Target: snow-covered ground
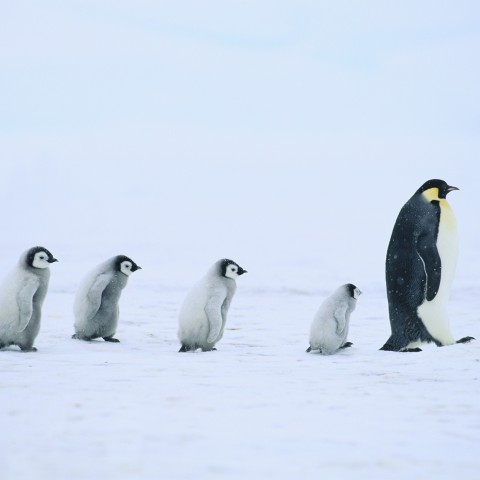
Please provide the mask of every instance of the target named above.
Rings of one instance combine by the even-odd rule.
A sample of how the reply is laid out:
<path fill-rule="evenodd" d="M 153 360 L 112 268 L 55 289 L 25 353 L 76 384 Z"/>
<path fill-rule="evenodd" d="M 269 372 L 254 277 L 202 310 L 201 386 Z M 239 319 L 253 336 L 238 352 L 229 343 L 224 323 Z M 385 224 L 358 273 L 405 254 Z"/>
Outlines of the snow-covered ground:
<path fill-rule="evenodd" d="M 37 341 L 38 353 L 22 353 L 13 347 L 0 352 L 1 406 L 0 456 L 2 460 L 2 479 L 116 479 L 315 478 L 329 476 L 360 479 L 449 478 L 477 479 L 480 466 L 478 451 L 480 440 L 480 342 L 443 348 L 427 347 L 419 355 L 378 351 L 389 333 L 383 283 L 359 284 L 364 292 L 353 315 L 349 337 L 355 346 L 330 357 L 305 353 L 311 319 L 320 302 L 330 291 L 299 280 L 294 284 L 262 286 L 247 263 L 248 274 L 240 278 L 224 338 L 215 352 L 177 354 L 176 313 L 189 284 L 163 285 L 147 266 L 132 276 L 121 300 L 121 320 L 118 332 L 119 344 L 73 341 L 71 307 L 76 286 L 61 263 L 52 266 L 51 288 L 45 303 L 43 325 Z M 478 314 L 480 303 L 473 277 L 456 288 L 451 301 L 452 325 L 456 336 L 479 335 Z"/>

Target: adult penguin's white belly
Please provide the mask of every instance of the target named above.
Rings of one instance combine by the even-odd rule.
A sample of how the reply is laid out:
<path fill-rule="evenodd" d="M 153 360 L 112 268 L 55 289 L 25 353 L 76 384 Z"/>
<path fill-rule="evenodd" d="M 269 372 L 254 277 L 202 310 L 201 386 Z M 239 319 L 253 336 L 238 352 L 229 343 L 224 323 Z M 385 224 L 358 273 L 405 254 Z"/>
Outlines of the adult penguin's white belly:
<path fill-rule="evenodd" d="M 437 239 L 437 248 L 441 261 L 441 278 L 438 293 L 432 301 L 426 301 L 418 307 L 418 315 L 421 319 L 429 333 L 436 339 L 445 345 L 450 345 L 456 343 L 450 331 L 447 308 L 450 291 L 455 273 L 458 255 L 458 240 L 456 219 L 450 206 L 445 199 L 440 199 L 440 205 L 441 211 L 440 216 L 439 229 Z"/>

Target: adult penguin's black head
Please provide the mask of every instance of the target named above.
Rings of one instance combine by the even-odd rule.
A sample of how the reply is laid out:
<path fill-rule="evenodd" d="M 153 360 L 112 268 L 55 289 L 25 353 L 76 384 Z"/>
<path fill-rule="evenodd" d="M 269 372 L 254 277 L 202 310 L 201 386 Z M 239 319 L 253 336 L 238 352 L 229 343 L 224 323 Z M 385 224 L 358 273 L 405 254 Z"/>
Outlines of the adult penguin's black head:
<path fill-rule="evenodd" d="M 427 193 L 426 196 L 441 199 L 445 199 L 448 193 L 455 190 L 459 190 L 457 187 L 451 186 L 447 184 L 444 180 L 437 179 L 433 179 L 426 182 L 417 190 L 416 194 L 422 194 Z"/>

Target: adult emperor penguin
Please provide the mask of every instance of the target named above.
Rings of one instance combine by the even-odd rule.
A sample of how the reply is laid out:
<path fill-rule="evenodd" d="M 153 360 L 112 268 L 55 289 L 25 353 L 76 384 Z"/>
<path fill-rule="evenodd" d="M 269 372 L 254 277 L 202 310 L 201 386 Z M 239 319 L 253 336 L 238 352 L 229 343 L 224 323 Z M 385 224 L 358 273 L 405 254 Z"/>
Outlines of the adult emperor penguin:
<path fill-rule="evenodd" d="M 21 255 L 17 267 L 9 274 L 0 288 L 0 348 L 12 345 L 18 345 L 22 351 L 28 352 L 37 350 L 33 345 L 39 332 L 42 306 L 47 292 L 50 275 L 49 265 L 57 261 L 47 248 L 37 246 L 29 249 Z"/>
<path fill-rule="evenodd" d="M 314 350 L 319 350 L 321 354 L 329 355 L 335 353 L 340 349 L 350 347 L 352 343 L 346 341 L 348 334 L 350 317 L 356 306 L 357 299 L 362 292 L 354 284 L 346 284 L 341 286 L 330 296 L 324 300 L 315 316 L 311 326 L 310 335 L 310 345 L 306 352 Z"/>
<path fill-rule="evenodd" d="M 381 350 L 398 351 L 420 351 L 419 344 L 433 342 L 438 346 L 469 342 L 473 337 L 465 337 L 456 342 L 450 331 L 447 309 L 447 304 L 456 266 L 458 251 L 458 245 L 456 219 L 450 206 L 446 199 L 448 193 L 459 189 L 449 185 L 443 180 L 433 179 L 423 184 L 401 209 L 393 229 L 386 257 L 386 283 L 392 334 Z"/>
<path fill-rule="evenodd" d="M 197 283 L 186 297 L 180 310 L 178 335 L 181 345 L 179 352 L 185 352 L 200 348 L 204 351 L 215 350 L 215 344 L 222 338 L 230 305 L 236 290 L 236 279 L 247 271 L 231 260 L 227 259 L 221 259 L 214 263 L 206 275 Z"/>
<path fill-rule="evenodd" d="M 116 331 L 119 315 L 119 308 L 118 303 L 123 289 L 126 285 L 128 278 L 132 273 L 141 268 L 132 260 L 128 256 L 118 255 L 111 258 L 98 266 L 85 278 L 76 294 L 74 305 L 75 325 L 74 323 L 75 333 L 72 338 L 84 340 L 91 340 L 97 338 L 102 338 L 108 342 L 119 342 L 119 340 L 113 337 Z"/>

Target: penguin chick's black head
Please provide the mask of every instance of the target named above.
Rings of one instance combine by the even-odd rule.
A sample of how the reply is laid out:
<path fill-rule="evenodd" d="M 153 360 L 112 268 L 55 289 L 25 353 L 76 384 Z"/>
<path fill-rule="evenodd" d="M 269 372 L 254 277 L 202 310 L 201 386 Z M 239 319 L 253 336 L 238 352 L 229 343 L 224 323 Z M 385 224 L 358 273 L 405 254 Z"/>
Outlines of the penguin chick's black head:
<path fill-rule="evenodd" d="M 53 257 L 53 256 L 49 250 L 45 248 L 40 246 L 36 246 L 29 249 L 27 254 L 26 261 L 27 265 L 31 267 L 33 267 L 33 263 L 35 259 L 35 255 L 40 252 L 46 253 L 45 254 L 46 258 L 44 259 L 49 263 L 53 263 L 58 261 L 57 259 Z"/>
<path fill-rule="evenodd" d="M 455 190 L 460 190 L 456 187 L 450 186 L 444 181 L 439 179 L 433 179 L 426 182 L 417 190 L 416 194 L 421 194 L 426 191 L 434 188 L 438 189 L 438 198 L 445 199 L 448 193 Z"/>
<path fill-rule="evenodd" d="M 349 295 L 351 297 L 355 299 L 357 299 L 361 292 L 354 284 L 345 284 L 345 288 L 346 288 Z"/>
<path fill-rule="evenodd" d="M 121 271 L 121 266 L 123 262 L 130 262 L 131 264 L 131 272 L 136 272 L 134 271 L 138 270 L 142 268 L 136 264 L 133 260 L 128 257 L 124 255 L 119 255 L 115 257 L 115 268 L 119 271 Z"/>
<path fill-rule="evenodd" d="M 223 259 L 220 263 L 220 272 L 221 276 L 227 277 L 227 268 L 231 265 L 233 265 L 232 271 L 238 275 L 243 275 L 241 274 L 247 273 L 247 271 L 241 267 L 235 262 L 229 259 Z"/>

